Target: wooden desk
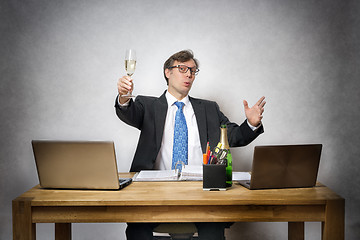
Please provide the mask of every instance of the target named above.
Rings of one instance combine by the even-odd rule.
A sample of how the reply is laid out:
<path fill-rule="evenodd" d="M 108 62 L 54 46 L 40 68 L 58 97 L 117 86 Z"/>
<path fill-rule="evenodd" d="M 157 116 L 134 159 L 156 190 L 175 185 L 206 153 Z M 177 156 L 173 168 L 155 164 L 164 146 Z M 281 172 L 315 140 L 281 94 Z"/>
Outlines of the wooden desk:
<path fill-rule="evenodd" d="M 344 214 L 345 200 L 323 185 L 319 184 L 315 188 L 268 190 L 248 190 L 237 184 L 226 191 L 210 192 L 202 190 L 202 182 L 135 182 L 121 191 L 108 191 L 52 190 L 40 189 L 38 185 L 13 200 L 12 206 L 13 212 L 13 240 L 36 240 L 36 223 L 55 223 L 55 240 L 71 240 L 71 223 L 129 222 L 263 222 L 289 222 L 289 239 L 304 239 L 304 221 L 322 221 L 322 240 L 339 240 L 344 239 Z"/>

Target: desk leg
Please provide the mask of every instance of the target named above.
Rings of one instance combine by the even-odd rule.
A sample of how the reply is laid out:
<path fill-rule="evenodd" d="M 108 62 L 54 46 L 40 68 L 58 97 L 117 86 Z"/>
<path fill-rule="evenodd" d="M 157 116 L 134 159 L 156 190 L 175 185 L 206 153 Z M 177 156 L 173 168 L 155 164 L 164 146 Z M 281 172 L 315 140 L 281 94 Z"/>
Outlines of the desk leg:
<path fill-rule="evenodd" d="M 71 223 L 55 223 L 55 240 L 71 240 L 72 236 L 71 227 Z"/>
<path fill-rule="evenodd" d="M 24 198 L 18 198 L 12 201 L 12 210 L 13 232 L 13 240 L 36 240 L 36 224 L 32 223 L 31 202 L 32 199 Z"/>
<path fill-rule="evenodd" d="M 326 204 L 325 217 L 325 222 L 322 222 L 322 239 L 325 240 L 344 240 L 345 236 L 345 200 L 343 199 L 340 199 L 336 200 L 328 200 Z"/>
<path fill-rule="evenodd" d="M 304 222 L 289 222 L 288 225 L 288 240 L 304 240 Z"/>

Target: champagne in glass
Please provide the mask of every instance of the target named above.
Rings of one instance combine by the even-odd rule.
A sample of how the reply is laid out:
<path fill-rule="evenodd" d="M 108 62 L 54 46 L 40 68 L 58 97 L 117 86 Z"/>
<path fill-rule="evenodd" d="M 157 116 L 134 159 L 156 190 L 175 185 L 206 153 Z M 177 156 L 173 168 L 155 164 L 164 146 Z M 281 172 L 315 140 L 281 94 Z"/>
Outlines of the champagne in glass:
<path fill-rule="evenodd" d="M 127 49 L 125 55 L 125 68 L 127 75 L 131 77 L 134 74 L 136 66 L 136 54 L 135 50 L 131 49 Z M 126 95 L 122 95 L 121 97 L 125 97 L 129 98 L 134 97 L 129 91 Z"/>
<path fill-rule="evenodd" d="M 131 77 L 135 71 L 136 64 L 136 60 L 125 60 L 125 67 L 127 75 Z"/>

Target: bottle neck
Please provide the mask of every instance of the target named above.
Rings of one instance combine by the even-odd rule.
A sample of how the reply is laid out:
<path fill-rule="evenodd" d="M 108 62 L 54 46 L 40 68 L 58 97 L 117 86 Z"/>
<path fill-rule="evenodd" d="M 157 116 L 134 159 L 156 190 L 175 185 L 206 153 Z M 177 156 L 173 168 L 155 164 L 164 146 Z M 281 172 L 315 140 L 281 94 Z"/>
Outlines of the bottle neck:
<path fill-rule="evenodd" d="M 227 128 L 221 128 L 221 134 L 220 141 L 222 145 L 222 147 L 220 148 L 225 149 L 230 149 L 228 142 L 227 133 Z"/>

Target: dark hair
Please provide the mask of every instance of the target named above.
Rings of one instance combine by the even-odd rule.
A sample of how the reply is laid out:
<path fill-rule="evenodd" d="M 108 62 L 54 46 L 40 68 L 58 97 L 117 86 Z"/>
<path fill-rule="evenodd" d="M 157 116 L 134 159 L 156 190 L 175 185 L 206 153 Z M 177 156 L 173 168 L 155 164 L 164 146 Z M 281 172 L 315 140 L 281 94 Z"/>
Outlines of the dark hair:
<path fill-rule="evenodd" d="M 197 69 L 199 67 L 199 63 L 197 59 L 194 58 L 194 55 L 192 51 L 190 50 L 183 50 L 181 51 L 176 53 L 169 57 L 169 59 L 165 61 L 163 69 L 164 76 L 166 80 L 166 81 L 168 85 L 168 78 L 166 77 L 165 70 L 168 69 L 173 66 L 174 62 L 177 61 L 182 63 L 190 60 L 194 60 Z"/>

